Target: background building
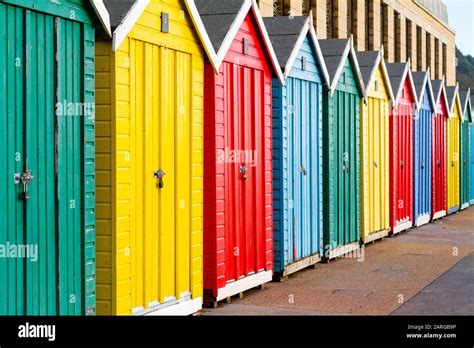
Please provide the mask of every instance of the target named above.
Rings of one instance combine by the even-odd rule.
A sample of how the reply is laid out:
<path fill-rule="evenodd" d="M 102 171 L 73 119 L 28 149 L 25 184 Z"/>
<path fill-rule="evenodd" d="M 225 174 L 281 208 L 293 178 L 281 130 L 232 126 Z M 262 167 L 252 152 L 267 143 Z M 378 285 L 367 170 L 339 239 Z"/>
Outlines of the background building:
<path fill-rule="evenodd" d="M 444 74 L 448 85 L 454 85 L 456 81 L 456 56 L 455 33 L 448 23 L 448 16 L 446 6 L 442 0 L 258 0 L 259 5 L 263 16 L 286 15 L 299 15 L 308 14 L 312 10 L 315 27 L 319 39 L 334 38 L 347 38 L 351 33 L 354 37 L 356 51 L 377 50 L 384 44 L 385 58 L 387 62 L 405 62 L 409 57 L 414 71 L 426 70 L 429 66 L 432 79 L 440 79 Z"/>

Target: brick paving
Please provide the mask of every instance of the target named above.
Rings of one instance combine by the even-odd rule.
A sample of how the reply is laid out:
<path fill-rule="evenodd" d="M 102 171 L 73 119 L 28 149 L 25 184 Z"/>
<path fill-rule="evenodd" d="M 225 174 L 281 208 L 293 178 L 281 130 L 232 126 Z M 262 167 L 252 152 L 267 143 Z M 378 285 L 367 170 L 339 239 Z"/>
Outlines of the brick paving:
<path fill-rule="evenodd" d="M 474 234 L 474 206 L 466 210 L 421 227 L 407 231 L 393 238 L 389 238 L 367 245 L 361 258 L 342 258 L 304 270 L 290 276 L 284 283 L 270 283 L 262 290 L 249 290 L 242 299 L 233 299 L 231 304 L 221 304 L 215 309 L 205 309 L 202 315 L 390 315 L 424 315 L 461 314 L 474 313 Z"/>

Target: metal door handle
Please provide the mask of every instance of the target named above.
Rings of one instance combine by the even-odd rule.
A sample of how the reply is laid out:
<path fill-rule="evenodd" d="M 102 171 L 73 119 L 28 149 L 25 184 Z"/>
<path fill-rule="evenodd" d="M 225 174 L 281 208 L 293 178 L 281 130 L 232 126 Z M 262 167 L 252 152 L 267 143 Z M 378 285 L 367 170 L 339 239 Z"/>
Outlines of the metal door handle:
<path fill-rule="evenodd" d="M 349 166 L 345 164 L 343 164 L 343 171 L 347 173 L 349 173 Z"/>
<path fill-rule="evenodd" d="M 400 163 L 401 169 L 404 169 L 404 164 L 405 164 L 403 160 L 401 160 Z"/>
<path fill-rule="evenodd" d="M 240 166 L 239 170 L 242 175 L 243 180 L 247 180 L 247 170 L 248 170 L 246 166 Z"/>
<path fill-rule="evenodd" d="M 437 167 L 440 167 L 441 165 L 441 164 L 440 160 L 437 160 Z"/>
<path fill-rule="evenodd" d="M 15 174 L 14 177 L 14 181 L 16 185 L 23 185 L 22 200 L 26 201 L 30 198 L 29 195 L 28 187 L 31 183 L 31 182 L 34 178 L 33 174 L 32 176 L 32 171 L 26 169 L 24 172 Z"/>
<path fill-rule="evenodd" d="M 164 177 L 166 174 L 167 173 L 162 170 L 156 170 L 158 171 L 154 171 L 153 176 L 156 179 L 158 179 L 158 186 L 160 189 L 164 188 Z"/>
<path fill-rule="evenodd" d="M 307 175 L 307 171 L 303 165 L 301 166 L 300 167 L 300 173 L 301 173 L 305 176 Z"/>
<path fill-rule="evenodd" d="M 373 164 L 375 168 L 378 168 L 378 165 L 376 161 L 373 161 Z"/>

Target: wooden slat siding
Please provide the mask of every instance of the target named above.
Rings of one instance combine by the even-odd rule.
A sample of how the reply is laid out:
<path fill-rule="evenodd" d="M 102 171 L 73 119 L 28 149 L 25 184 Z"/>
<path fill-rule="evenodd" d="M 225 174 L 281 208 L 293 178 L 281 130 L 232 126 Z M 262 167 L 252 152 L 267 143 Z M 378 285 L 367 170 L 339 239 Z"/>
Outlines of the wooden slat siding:
<path fill-rule="evenodd" d="M 384 78 L 382 72 L 381 67 L 379 66 L 368 92 L 368 102 L 367 106 L 361 99 L 361 197 L 361 232 L 366 237 L 371 233 L 390 228 L 389 211 L 389 171 L 388 167 L 389 161 L 389 146 L 385 143 L 388 135 L 389 119 L 388 121 L 389 104 L 388 87 L 387 82 Z M 383 170 L 385 174 L 380 184 L 384 192 L 374 192 L 379 190 L 370 183 L 373 174 L 371 169 L 372 163 L 368 160 L 373 151 L 381 151 L 380 155 L 383 160 L 378 165 L 378 170 Z M 376 117 L 380 117 L 379 124 L 380 133 L 379 138 L 380 143 L 371 145 L 370 139 L 373 135 L 369 134 L 369 125 L 373 123 L 374 112 Z M 374 221 L 376 211 L 379 211 L 380 228 L 377 227 Z M 374 197 L 376 193 L 381 198 L 379 203 Z M 378 81 L 378 91 L 375 90 L 375 81 Z M 372 146 L 378 146 L 378 149 L 372 148 Z M 382 116 L 378 115 L 383 112 Z"/>
<path fill-rule="evenodd" d="M 96 314 L 96 212 L 96 186 L 95 171 L 96 167 L 95 150 L 95 120 L 92 116 L 84 118 L 84 199 L 85 219 L 84 224 L 85 234 L 84 238 L 85 258 L 84 277 L 85 281 L 84 300 L 86 314 Z M 92 26 L 85 24 L 84 41 L 84 101 L 87 105 L 95 104 L 95 31 Z"/>
<path fill-rule="evenodd" d="M 271 93 L 272 83 L 272 79 L 264 79 L 265 91 L 264 102 L 262 103 L 264 110 L 264 141 L 265 163 L 265 174 L 264 178 L 265 190 L 265 208 L 264 213 L 266 225 L 265 245 L 266 253 L 266 259 L 265 270 L 273 270 L 273 207 L 272 202 L 273 200 L 272 173 L 272 97 Z M 268 69 L 267 65 L 264 70 Z"/>
<path fill-rule="evenodd" d="M 329 97 L 329 92 L 326 87 L 326 95 L 323 99 L 323 104 L 324 112 L 323 123 L 324 145 L 323 166 L 325 171 L 323 187 L 325 187 L 323 193 L 324 219 L 323 226 L 324 244 L 323 249 L 324 253 L 328 252 L 331 246 L 331 242 L 339 241 L 343 238 L 345 243 L 355 242 L 359 238 L 360 226 L 360 121 L 360 101 L 356 100 L 354 106 L 355 110 L 350 110 L 350 123 L 354 125 L 354 135 L 351 135 L 351 140 L 355 135 L 355 156 L 350 157 L 350 165 L 352 168 L 356 167 L 356 171 L 355 182 L 349 186 L 355 187 L 356 192 L 354 212 L 351 208 L 351 219 L 350 223 L 355 225 L 349 227 L 349 231 L 345 227 L 341 232 L 340 226 L 346 226 L 346 216 L 342 217 L 340 210 L 347 207 L 350 202 L 339 202 L 339 178 L 340 154 L 336 154 L 336 147 L 342 146 L 341 139 L 337 138 L 337 128 L 342 120 L 336 120 L 336 108 L 341 109 L 337 112 L 345 115 L 344 107 L 355 98 L 360 98 L 359 92 L 353 71 L 352 64 L 348 58 L 344 65 L 343 72 L 348 76 L 344 84 L 341 78 L 338 82 L 333 98 Z M 339 97 L 344 98 L 344 101 L 338 101 Z M 349 235 L 344 235 L 348 231 Z"/>
<path fill-rule="evenodd" d="M 86 7 L 83 0 L 67 0 L 59 2 L 40 0 L 2 0 L 5 4 L 9 4 L 27 9 L 29 9 L 39 13 L 43 13 L 48 14 L 66 19 L 73 20 L 87 24 L 93 25 L 90 13 Z"/>
<path fill-rule="evenodd" d="M 100 204 L 103 216 L 99 223 L 103 232 L 101 240 L 101 250 L 98 254 L 98 263 L 104 266 L 99 269 L 99 278 L 103 279 L 98 289 L 102 294 L 98 314 L 129 315 L 136 301 L 132 297 L 132 286 L 138 282 L 142 283 L 132 266 L 131 256 L 135 245 L 136 213 L 136 177 L 131 144 L 136 142 L 134 132 L 136 131 L 134 110 L 130 110 L 134 92 L 131 87 L 135 85 L 134 75 L 136 66 L 129 64 L 136 59 L 130 55 L 131 47 L 140 41 L 173 49 L 192 53 L 192 106 L 191 155 L 193 160 L 191 184 L 192 214 L 190 236 L 191 249 L 190 262 L 192 267 L 189 281 L 192 298 L 202 297 L 202 251 L 203 245 L 202 232 L 203 189 L 202 185 L 203 169 L 203 123 L 202 119 L 204 86 L 204 62 L 198 39 L 181 1 L 166 2 L 153 0 L 115 53 L 111 52 L 110 42 L 99 45 L 97 53 L 105 70 L 98 73 L 98 78 L 102 73 L 104 78 L 98 85 L 97 93 L 102 95 L 104 101 L 103 105 L 99 105 L 106 118 L 98 126 L 98 143 L 102 141 L 103 147 L 104 168 L 98 177 L 102 176 L 103 184 L 100 188 L 104 201 Z M 169 34 L 163 35 L 160 30 L 161 12 L 170 13 L 172 17 L 181 19 L 171 21 Z"/>
<path fill-rule="evenodd" d="M 287 181 L 287 173 L 288 169 L 285 163 L 284 157 L 288 147 L 288 137 L 284 130 L 288 123 L 288 118 L 286 104 L 286 87 L 282 87 L 278 78 L 274 77 L 272 81 L 272 100 L 273 114 L 272 112 L 273 137 L 272 141 L 273 147 L 272 158 L 273 156 L 273 212 L 274 234 L 273 238 L 274 246 L 274 267 L 275 271 L 282 271 L 289 255 L 287 255 L 288 249 L 288 235 L 284 232 L 288 227 L 287 201 L 284 200 L 288 195 L 287 190 L 288 186 Z"/>
<path fill-rule="evenodd" d="M 192 94 L 193 96 L 191 108 L 193 113 L 192 120 L 192 188 L 192 207 L 191 248 L 191 284 L 192 298 L 195 299 L 203 296 L 203 203 L 204 195 L 203 191 L 204 173 L 204 121 L 203 117 L 204 109 L 204 63 L 203 52 L 201 51 L 192 55 L 192 73 L 193 87 Z M 191 23 L 188 19 L 187 28 L 191 27 Z"/>
<path fill-rule="evenodd" d="M 226 144 L 225 124 L 228 120 L 224 110 L 224 88 L 225 78 L 234 72 L 234 64 L 264 71 L 267 77 L 269 74 L 268 57 L 260 55 L 256 46 L 264 44 L 250 37 L 255 36 L 256 28 L 255 20 L 250 13 L 245 19 L 240 32 L 236 36 L 218 74 L 214 78 L 212 69 L 207 64 L 205 74 L 206 86 L 205 128 L 213 135 L 211 140 L 206 141 L 205 160 L 205 170 L 210 181 L 206 179 L 205 224 L 204 236 L 205 240 L 205 289 L 212 290 L 212 295 L 217 297 L 217 289 L 226 286 L 228 273 L 233 272 L 226 263 L 226 244 L 229 242 L 225 240 L 226 216 L 224 216 L 225 206 L 225 164 L 215 164 L 217 151 L 224 151 Z M 264 182 L 265 206 L 257 206 L 257 214 L 265 229 L 259 240 L 255 241 L 256 245 L 265 246 L 265 254 L 263 258 L 263 264 L 258 266 L 258 271 L 262 269 L 269 270 L 273 268 L 273 240 L 272 203 L 272 159 L 271 149 L 272 145 L 271 96 L 271 79 L 265 77 L 261 105 L 266 117 L 258 139 L 266 151 L 258 155 L 265 159 L 263 165 L 265 170 L 257 180 Z M 244 32 L 249 40 L 249 54 L 244 57 L 242 43 Z M 242 259 L 236 267 L 242 266 Z M 225 214 L 233 214 L 226 211 Z M 209 197 L 208 193 L 214 195 Z"/>
<path fill-rule="evenodd" d="M 316 98 L 318 104 L 317 119 L 310 121 L 318 124 L 317 134 L 322 134 L 322 82 L 312 47 L 307 37 L 299 52 L 285 85 L 281 86 L 279 79 L 273 78 L 273 172 L 274 236 L 275 271 L 282 272 L 287 265 L 294 260 L 292 256 L 293 234 L 293 227 L 290 215 L 289 201 L 295 195 L 289 191 L 292 180 L 290 173 L 293 169 L 294 163 L 290 157 L 289 125 L 291 121 L 288 112 L 288 90 L 294 82 L 309 81 L 319 86 Z M 316 234 L 322 238 L 321 222 L 322 215 L 322 140 L 318 135 L 316 145 L 312 137 L 307 145 L 313 149 L 317 148 L 318 158 L 314 158 L 317 164 L 317 170 L 319 177 L 315 178 L 318 186 L 310 188 L 316 192 L 314 204 L 317 208 L 314 212 L 318 221 L 318 226 L 311 226 L 311 228 L 319 228 L 321 232 Z M 308 241 L 303 231 L 303 245 L 297 247 L 298 251 L 303 247 L 305 256 L 309 256 L 315 252 L 321 252 L 321 239 Z M 303 55 L 306 59 L 306 70 L 302 71 L 302 61 Z M 292 168 L 287 167 L 290 163 Z M 315 168 L 311 167 L 310 172 Z"/>
<path fill-rule="evenodd" d="M 114 62 L 113 53 L 109 42 L 97 42 L 96 47 L 96 125 L 96 168 L 97 186 L 96 190 L 97 200 L 97 252 L 97 313 L 104 315 L 112 315 L 112 281 L 113 267 L 112 260 L 113 248 L 112 219 L 113 215 L 112 211 L 114 204 L 112 185 L 112 167 L 113 163 L 112 137 L 113 120 L 112 122 L 113 76 L 112 71 Z"/>
<path fill-rule="evenodd" d="M 134 86 L 132 68 L 134 64 L 134 58 L 129 55 L 131 40 L 127 37 L 115 53 L 113 79 L 115 91 L 113 104 L 115 108 L 112 118 L 113 126 L 113 138 L 115 142 L 112 151 L 115 160 L 112 172 L 114 173 L 112 193 L 115 205 L 113 212 L 115 225 L 112 234 L 115 239 L 113 258 L 115 268 L 112 274 L 112 287 L 113 291 L 112 304 L 113 314 L 120 315 L 130 315 L 133 303 L 132 296 L 133 275 L 132 266 L 133 241 L 134 217 L 136 212 L 133 203 L 133 179 L 132 168 L 134 155 L 130 147 L 133 140 L 134 122 L 135 116 L 131 107 L 131 100 L 132 86 Z"/>
<path fill-rule="evenodd" d="M 216 147 L 216 141 L 222 141 L 223 135 L 215 131 L 218 129 L 223 129 L 222 120 L 222 110 L 215 111 L 221 115 L 214 120 L 215 100 L 215 89 L 216 77 L 213 69 L 210 64 L 206 64 L 204 71 L 204 133 L 208 135 L 204 144 L 204 178 L 207 178 L 204 182 L 204 222 L 203 226 L 204 232 L 204 288 L 208 289 L 212 288 L 212 283 L 217 277 L 217 267 L 216 240 L 215 236 L 218 230 L 223 239 L 223 232 L 224 214 L 221 202 L 223 198 L 217 199 L 217 181 L 222 179 L 222 173 L 216 174 L 217 168 L 223 166 L 217 164 Z M 214 212 L 213 206 L 222 207 Z M 221 123 L 217 125 L 219 119 Z M 219 195 L 221 197 L 222 191 Z"/>

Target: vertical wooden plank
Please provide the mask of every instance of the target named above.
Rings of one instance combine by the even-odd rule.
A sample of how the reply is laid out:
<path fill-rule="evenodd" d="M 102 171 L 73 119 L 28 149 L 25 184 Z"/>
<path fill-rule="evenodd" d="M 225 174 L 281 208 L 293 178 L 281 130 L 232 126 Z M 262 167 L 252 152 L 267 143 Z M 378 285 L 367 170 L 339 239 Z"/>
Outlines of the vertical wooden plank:
<path fill-rule="evenodd" d="M 190 292 L 190 271 L 189 266 L 191 261 L 190 257 L 191 253 L 190 247 L 191 215 L 192 192 L 191 191 L 192 180 L 189 176 L 191 169 L 191 131 L 192 123 L 190 103 L 192 96 L 192 84 L 191 79 L 192 75 L 191 58 L 187 53 L 176 52 L 176 108 L 177 112 L 176 131 L 176 151 L 177 155 L 176 182 L 176 254 L 177 261 L 176 278 L 176 297 L 179 298 Z"/>
<path fill-rule="evenodd" d="M 143 152 L 143 170 L 141 175 L 143 182 L 143 253 L 141 256 L 143 260 L 143 304 L 145 309 L 148 308 L 148 304 L 154 300 L 152 296 L 152 261 L 153 235 L 157 232 L 152 229 L 152 216 L 157 213 L 152 211 L 153 205 L 153 191 L 158 190 L 156 179 L 153 178 L 153 172 L 159 168 L 153 168 L 153 148 L 149 145 L 153 144 L 153 121 L 152 106 L 155 101 L 152 99 L 153 83 L 153 71 L 152 46 L 147 43 L 143 43 L 142 59 L 143 69 L 142 98 L 143 107 L 142 105 L 143 128 L 142 132 L 143 140 L 142 146 Z M 167 150 L 172 152 L 172 149 Z"/>

